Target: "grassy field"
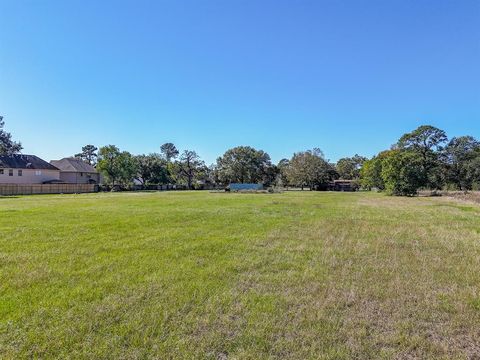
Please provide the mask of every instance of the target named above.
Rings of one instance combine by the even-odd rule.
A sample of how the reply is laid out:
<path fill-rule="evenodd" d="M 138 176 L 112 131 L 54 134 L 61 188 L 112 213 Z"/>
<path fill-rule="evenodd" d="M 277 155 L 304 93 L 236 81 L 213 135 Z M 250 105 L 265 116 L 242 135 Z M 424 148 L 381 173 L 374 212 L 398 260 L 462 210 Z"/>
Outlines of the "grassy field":
<path fill-rule="evenodd" d="M 126 193 L 0 198 L 0 358 L 103 358 L 122 359 L 167 358 L 255 359 L 262 358 L 324 359 L 360 358 L 480 358 L 480 206 L 442 198 L 394 198 L 372 193 L 337 193 L 293 192 L 281 194 L 219 194 L 204 192 L 169 192 L 165 193 Z"/>

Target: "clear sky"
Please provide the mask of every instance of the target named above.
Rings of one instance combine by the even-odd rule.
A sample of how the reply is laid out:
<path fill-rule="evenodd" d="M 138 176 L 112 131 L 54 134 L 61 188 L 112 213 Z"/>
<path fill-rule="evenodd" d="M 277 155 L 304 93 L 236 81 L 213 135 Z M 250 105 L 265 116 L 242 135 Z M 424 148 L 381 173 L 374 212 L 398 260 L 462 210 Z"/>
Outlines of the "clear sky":
<path fill-rule="evenodd" d="M 431 124 L 444 129 L 451 136 L 469 134 L 480 138 L 480 0 L 373 0 L 191 0 L 148 1 L 66 0 L 0 0 L 0 114 L 5 117 L 6 127 L 24 146 L 24 153 L 36 154 L 48 160 L 75 154 L 85 144 L 114 144 L 133 153 L 157 152 L 162 142 L 173 142 L 181 149 L 194 149 L 210 164 L 230 146 L 249 145 L 267 151 L 275 162 L 299 150 L 320 147 L 331 161 L 357 153 L 370 156 L 390 146 L 404 133 L 422 124 Z"/>

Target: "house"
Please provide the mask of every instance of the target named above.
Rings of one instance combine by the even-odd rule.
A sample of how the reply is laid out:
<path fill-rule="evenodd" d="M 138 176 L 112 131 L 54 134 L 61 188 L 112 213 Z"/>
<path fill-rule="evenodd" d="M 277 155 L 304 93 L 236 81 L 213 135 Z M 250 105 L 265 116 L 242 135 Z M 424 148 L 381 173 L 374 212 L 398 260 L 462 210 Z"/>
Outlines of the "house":
<path fill-rule="evenodd" d="M 60 171 L 58 168 L 34 155 L 15 154 L 11 155 L 0 155 L 0 184 L 40 184 L 52 181 L 59 181 L 60 177 Z"/>
<path fill-rule="evenodd" d="M 79 159 L 75 158 L 68 157 L 60 160 L 52 160 L 50 163 L 57 168 L 60 169 L 60 180 L 66 183 L 79 184 L 96 184 L 100 183 L 100 175 L 94 167 L 87 163 Z"/>
<path fill-rule="evenodd" d="M 338 179 L 340 180 L 335 180 L 329 184 L 328 189 L 328 190 L 333 191 L 343 191 L 341 192 L 348 191 L 357 191 L 359 187 L 358 182 L 359 181 L 353 180 L 348 180 Z"/>

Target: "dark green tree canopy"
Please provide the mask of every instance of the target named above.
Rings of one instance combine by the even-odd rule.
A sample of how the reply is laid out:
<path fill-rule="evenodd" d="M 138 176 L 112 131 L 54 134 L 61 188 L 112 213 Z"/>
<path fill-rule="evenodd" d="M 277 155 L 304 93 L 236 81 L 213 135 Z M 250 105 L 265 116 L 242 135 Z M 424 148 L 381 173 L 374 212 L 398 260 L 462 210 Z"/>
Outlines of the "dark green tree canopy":
<path fill-rule="evenodd" d="M 420 152 L 425 153 L 430 151 L 441 150 L 443 144 L 444 144 L 448 141 L 445 131 L 442 130 L 430 125 L 422 125 L 413 131 L 409 133 L 403 135 L 398 142 L 398 147 L 405 149 L 412 149 Z"/>
<path fill-rule="evenodd" d="M 239 146 L 229 150 L 221 157 L 217 158 L 217 171 L 219 180 L 224 184 L 233 183 L 267 183 L 271 181 L 274 172 L 270 157 L 267 153 L 261 150 L 257 150 L 248 146 Z"/>
<path fill-rule="evenodd" d="M 480 148 L 480 142 L 472 136 L 461 136 L 452 138 L 447 145 L 444 150 L 444 154 L 446 162 L 453 164 L 471 160 L 479 154 Z"/>
<path fill-rule="evenodd" d="M 440 188 L 443 181 L 442 176 L 441 163 L 439 158 L 440 152 L 448 139 L 444 131 L 433 126 L 427 125 L 422 125 L 413 131 L 402 136 L 397 144 L 399 149 L 411 152 L 413 156 L 417 156 L 421 166 L 419 175 L 420 175 L 419 187 L 434 189 Z"/>
<path fill-rule="evenodd" d="M 286 174 L 288 181 L 291 185 L 302 187 L 308 187 L 312 189 L 316 187 L 321 187 L 325 185 L 334 178 L 335 171 L 332 165 L 328 163 L 320 149 L 316 148 L 315 149 L 297 153 L 294 154 L 291 160 L 290 160 L 286 169 Z"/>
<path fill-rule="evenodd" d="M 442 152 L 442 159 L 445 165 L 447 181 L 454 184 L 457 189 L 462 190 L 471 190 L 475 184 L 480 183 L 480 179 L 479 175 L 480 171 L 478 165 L 480 162 L 480 142 L 471 136 L 453 137 Z"/>
<path fill-rule="evenodd" d="M 3 116 L 0 116 L 0 155 L 9 155 L 14 154 L 20 152 L 23 148 L 21 144 L 21 143 L 13 141 L 12 138 L 11 134 L 5 131 L 4 128 L 5 123 L 3 119 Z"/>
<path fill-rule="evenodd" d="M 103 173 L 106 179 L 112 186 L 120 184 L 126 185 L 131 183 L 137 173 L 137 164 L 134 158 L 130 153 L 125 151 L 121 152 L 115 145 L 109 145 L 99 148 L 97 169 Z"/>
<path fill-rule="evenodd" d="M 383 160 L 382 167 L 382 178 L 384 182 L 387 193 L 394 195 L 412 196 L 417 194 L 419 188 L 423 186 L 422 165 L 421 160 L 414 152 L 401 150 L 391 150 Z"/>
<path fill-rule="evenodd" d="M 375 188 L 379 190 L 385 190 L 385 183 L 382 176 L 383 165 L 383 161 L 395 150 L 386 150 L 373 157 L 373 158 L 364 162 L 362 167 L 360 171 L 361 183 L 362 187 L 369 190 Z"/>
<path fill-rule="evenodd" d="M 167 163 L 165 159 L 159 154 L 152 153 L 154 154 L 144 155 L 144 154 L 135 156 L 136 165 L 137 169 L 136 179 L 140 181 L 143 185 L 152 184 L 163 184 L 167 183 L 169 178 L 168 175 Z"/>
<path fill-rule="evenodd" d="M 373 188 L 386 189 L 388 193 L 395 195 L 414 195 L 421 189 L 435 190 L 444 188 L 462 190 L 480 189 L 480 142 L 472 136 L 465 136 L 455 137 L 448 141 L 446 134 L 443 130 L 427 125 L 423 125 L 409 133 L 403 135 L 392 150 L 384 151 L 364 163 L 361 172 L 361 184 L 368 189 Z"/>

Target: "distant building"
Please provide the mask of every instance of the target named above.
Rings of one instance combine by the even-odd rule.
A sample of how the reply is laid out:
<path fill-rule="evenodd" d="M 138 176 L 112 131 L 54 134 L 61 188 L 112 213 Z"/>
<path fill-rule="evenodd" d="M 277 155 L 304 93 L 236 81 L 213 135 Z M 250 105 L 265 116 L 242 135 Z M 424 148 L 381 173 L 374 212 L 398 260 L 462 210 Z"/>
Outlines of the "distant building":
<path fill-rule="evenodd" d="M 57 168 L 60 169 L 60 180 L 66 183 L 79 184 L 96 184 L 100 183 L 100 175 L 94 167 L 87 163 L 79 159 L 70 157 L 68 158 L 64 158 L 60 160 L 52 160 L 50 163 Z"/>
<path fill-rule="evenodd" d="M 4 155 L 0 156 L 0 184 L 40 184 L 53 181 L 59 181 L 60 177 L 60 171 L 58 168 L 34 155 L 15 154 L 13 155 Z"/>
<path fill-rule="evenodd" d="M 263 190 L 263 186 L 262 184 L 248 183 L 231 183 L 227 188 L 228 190 L 233 191 L 248 191 Z"/>
<path fill-rule="evenodd" d="M 328 190 L 333 191 L 357 191 L 359 186 L 358 185 L 358 181 L 354 180 L 346 180 L 338 179 L 340 180 L 335 180 L 329 184 L 328 189 Z"/>

